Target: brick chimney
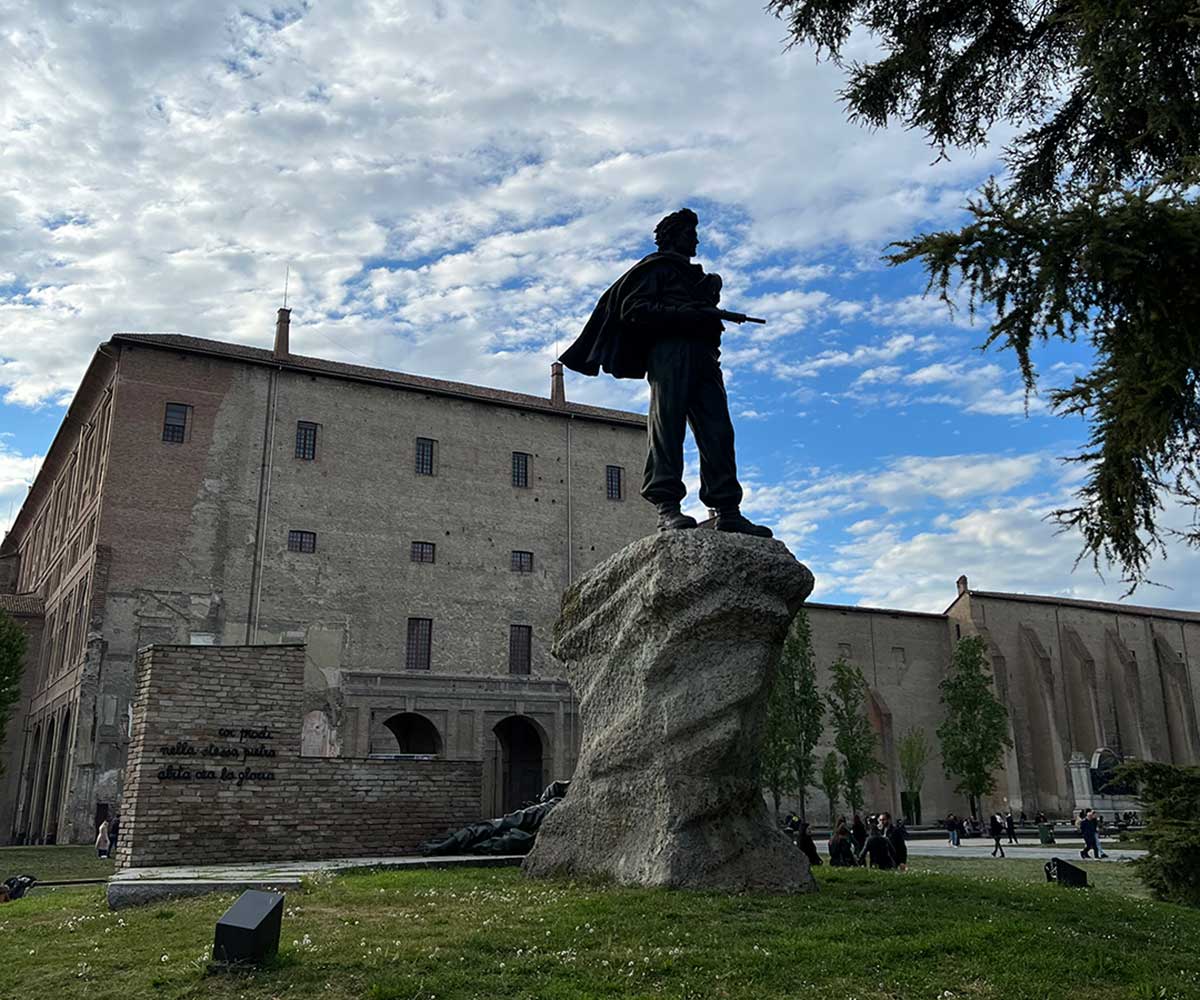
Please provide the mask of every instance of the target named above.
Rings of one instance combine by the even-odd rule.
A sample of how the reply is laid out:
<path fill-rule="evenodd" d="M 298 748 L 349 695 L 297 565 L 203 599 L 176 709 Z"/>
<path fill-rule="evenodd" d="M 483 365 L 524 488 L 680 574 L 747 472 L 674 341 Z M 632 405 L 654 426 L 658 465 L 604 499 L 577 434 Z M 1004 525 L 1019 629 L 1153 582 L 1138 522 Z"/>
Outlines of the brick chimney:
<path fill-rule="evenodd" d="M 562 363 L 556 361 L 551 364 L 551 392 L 550 399 L 553 406 L 566 407 L 563 366 Z"/>
<path fill-rule="evenodd" d="M 286 308 L 279 308 L 277 318 L 273 353 L 277 357 L 286 357 L 289 353 L 290 314 L 291 310 Z"/>
<path fill-rule="evenodd" d="M 968 592 L 968 577 L 964 574 L 959 576 L 956 582 L 957 588 L 957 592 L 960 596 Z"/>

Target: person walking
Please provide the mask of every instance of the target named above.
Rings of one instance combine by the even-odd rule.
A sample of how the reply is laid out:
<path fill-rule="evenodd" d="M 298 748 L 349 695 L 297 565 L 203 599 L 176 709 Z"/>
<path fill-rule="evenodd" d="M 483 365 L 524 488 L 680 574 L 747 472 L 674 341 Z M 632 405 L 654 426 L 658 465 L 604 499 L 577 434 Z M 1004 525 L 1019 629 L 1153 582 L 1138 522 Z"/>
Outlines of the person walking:
<path fill-rule="evenodd" d="M 1005 857 L 1005 853 L 1001 841 L 1002 836 L 1004 832 L 1004 823 L 999 813 L 995 813 L 990 817 L 989 826 L 989 833 L 993 840 L 994 844 L 992 856 L 996 857 L 998 851 L 1001 858 Z"/>
<path fill-rule="evenodd" d="M 1088 811 L 1082 811 L 1077 823 L 1079 831 L 1084 842 L 1084 846 L 1080 853 L 1081 858 L 1087 858 L 1090 852 L 1094 852 L 1094 856 L 1099 860 L 1100 854 L 1096 831 L 1097 824 Z"/>
<path fill-rule="evenodd" d="M 1096 857 L 1103 859 L 1108 857 L 1102 846 L 1100 833 L 1101 819 L 1098 813 L 1094 809 L 1089 811 L 1089 816 L 1094 825 L 1093 844 Z"/>
<path fill-rule="evenodd" d="M 109 834 L 109 823 L 107 817 L 100 824 L 95 844 L 98 858 L 108 858 L 111 846 Z"/>
<path fill-rule="evenodd" d="M 828 844 L 831 867 L 852 867 L 856 864 L 851 835 L 844 818 L 840 816 Z"/>
<path fill-rule="evenodd" d="M 1015 834 L 1015 821 L 1011 809 L 1005 814 L 1005 826 L 1009 844 L 1019 844 Z"/>
<path fill-rule="evenodd" d="M 945 827 L 947 831 L 948 841 L 948 845 L 952 847 L 959 847 L 958 832 L 958 822 L 954 814 L 950 812 L 945 821 Z"/>

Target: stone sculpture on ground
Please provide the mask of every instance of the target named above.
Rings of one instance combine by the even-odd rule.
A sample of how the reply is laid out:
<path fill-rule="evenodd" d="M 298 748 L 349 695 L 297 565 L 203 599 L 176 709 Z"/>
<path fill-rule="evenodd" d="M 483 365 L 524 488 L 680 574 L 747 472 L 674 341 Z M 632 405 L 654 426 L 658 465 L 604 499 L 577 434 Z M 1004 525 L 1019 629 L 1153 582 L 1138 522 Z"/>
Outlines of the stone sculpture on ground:
<path fill-rule="evenodd" d="M 816 889 L 806 858 L 776 826 L 761 795 L 757 763 L 770 685 L 791 619 L 813 587 L 813 576 L 779 541 L 714 531 L 669 531 L 634 542 L 598 566 L 565 593 L 553 649 L 580 701 L 583 743 L 569 794 L 545 820 L 523 867 L 527 875 L 601 875 L 629 884 L 737 891 L 801 892 Z"/>

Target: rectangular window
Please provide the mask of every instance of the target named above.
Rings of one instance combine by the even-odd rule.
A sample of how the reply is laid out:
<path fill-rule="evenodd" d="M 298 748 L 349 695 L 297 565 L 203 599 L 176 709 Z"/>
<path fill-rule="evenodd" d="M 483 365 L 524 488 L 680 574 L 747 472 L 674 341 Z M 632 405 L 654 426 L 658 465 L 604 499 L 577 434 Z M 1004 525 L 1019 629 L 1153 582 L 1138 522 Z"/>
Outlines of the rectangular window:
<path fill-rule="evenodd" d="M 415 472 L 419 475 L 434 475 L 434 455 L 436 442 L 432 439 L 418 437 L 416 441 L 415 464 Z"/>
<path fill-rule="evenodd" d="M 623 500 L 623 467 L 609 465 L 606 468 L 606 492 L 608 500 Z"/>
<path fill-rule="evenodd" d="M 511 571 L 521 573 L 533 573 L 533 552 L 514 550 L 511 553 Z"/>
<path fill-rule="evenodd" d="M 531 625 L 510 625 L 509 668 L 511 674 L 529 675 L 531 666 Z"/>
<path fill-rule="evenodd" d="M 852 661 L 852 648 L 850 643 L 838 643 L 838 658 L 848 662 Z"/>
<path fill-rule="evenodd" d="M 295 452 L 295 458 L 305 460 L 315 460 L 316 454 L 318 424 L 299 420 L 297 424 Z"/>
<path fill-rule="evenodd" d="M 514 452 L 512 455 L 512 484 L 515 487 L 526 488 L 529 486 L 529 460 L 531 456 L 526 453 Z"/>
<path fill-rule="evenodd" d="M 893 667 L 900 668 L 906 666 L 906 650 L 902 647 L 892 647 L 891 651 L 892 663 Z"/>
<path fill-rule="evenodd" d="M 420 541 L 413 541 L 411 544 L 411 561 L 423 563 L 435 563 L 435 543 Z"/>
<path fill-rule="evenodd" d="M 187 431 L 191 406 L 186 404 L 166 403 L 162 438 L 163 442 L 182 443 L 187 439 Z"/>
<path fill-rule="evenodd" d="M 413 670 L 430 670 L 432 620 L 425 618 L 409 618 L 407 628 L 406 669 Z"/>
<path fill-rule="evenodd" d="M 316 532 L 297 530 L 289 530 L 287 545 L 289 551 L 308 553 L 315 553 L 316 537 Z"/>

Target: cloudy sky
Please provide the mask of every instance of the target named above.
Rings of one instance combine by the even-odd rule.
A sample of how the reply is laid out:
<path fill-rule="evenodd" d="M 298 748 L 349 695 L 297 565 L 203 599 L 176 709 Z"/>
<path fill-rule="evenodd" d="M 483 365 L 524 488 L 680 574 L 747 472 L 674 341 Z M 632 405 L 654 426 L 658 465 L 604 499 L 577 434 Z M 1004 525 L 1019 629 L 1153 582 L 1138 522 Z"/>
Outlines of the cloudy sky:
<path fill-rule="evenodd" d="M 7 0 L 0 12 L 0 524 L 9 525 L 95 346 L 116 331 L 166 331 L 267 346 L 289 266 L 294 351 L 545 395 L 550 361 L 574 337 L 602 289 L 652 246 L 654 221 L 684 204 L 702 215 L 700 262 L 725 276 L 725 306 L 768 317 L 768 326 L 729 330 L 723 354 L 750 514 L 771 524 L 818 576 L 817 599 L 933 611 L 946 607 L 961 572 L 978 588 L 1117 600 L 1124 588 L 1073 562 L 1080 546 L 1043 519 L 1077 487 L 1080 469 L 1059 462 L 1085 440 L 1085 426 L 1049 414 L 1038 396 L 1026 401 L 1010 354 L 979 351 L 987 328 L 924 297 L 920 268 L 886 269 L 878 258 L 887 241 L 956 223 L 966 195 L 998 166 L 993 155 L 957 153 L 938 164 L 920 136 L 899 130 L 870 132 L 848 123 L 837 98 L 841 72 L 786 44 L 783 28 L 756 0 L 487 2 L 357 0 L 317 3 Z M 1152 574 L 1165 587 L 1139 589 L 1136 603 L 1196 608 L 1200 557 L 1179 547 Z M 569 399 L 644 409 L 645 384 L 568 375 Z M 1057 346 L 1037 356 L 1045 388 L 1064 383 L 1089 360 L 1084 348 Z"/>

